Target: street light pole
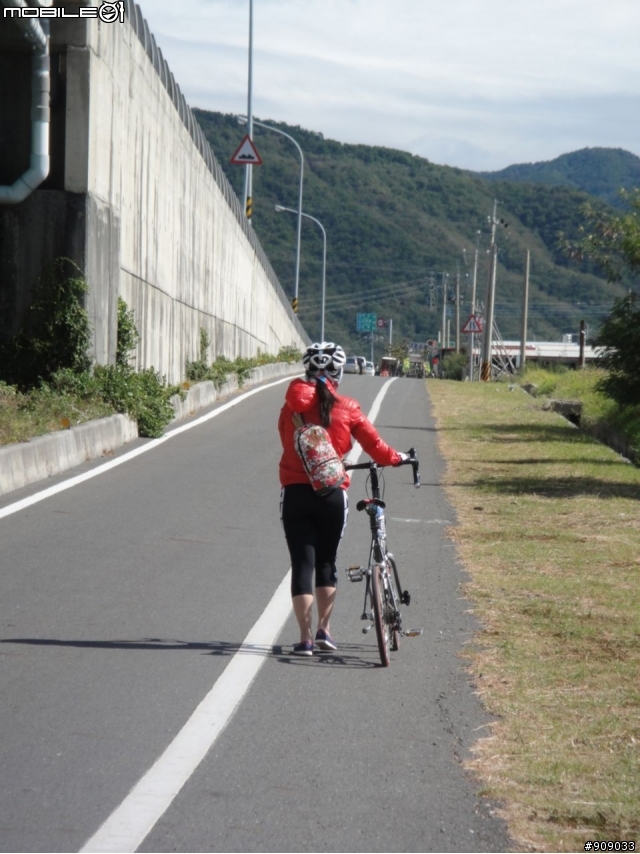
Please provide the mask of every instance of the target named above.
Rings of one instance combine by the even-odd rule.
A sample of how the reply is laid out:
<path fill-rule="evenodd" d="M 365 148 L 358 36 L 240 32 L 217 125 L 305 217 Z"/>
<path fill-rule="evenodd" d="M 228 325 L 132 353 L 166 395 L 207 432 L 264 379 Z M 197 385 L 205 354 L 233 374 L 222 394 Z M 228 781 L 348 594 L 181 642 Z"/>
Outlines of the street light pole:
<path fill-rule="evenodd" d="M 326 232 L 321 222 L 314 217 L 303 212 L 279 205 L 275 205 L 276 212 L 286 211 L 296 214 L 301 214 L 301 216 L 311 220 L 319 226 L 322 232 L 323 238 L 323 255 L 322 278 L 322 296 L 321 319 L 321 329 L 320 340 L 324 342 L 325 320 L 326 284 L 326 253 L 327 245 Z"/>
<path fill-rule="evenodd" d="M 294 297 L 292 303 L 294 313 L 297 313 L 298 306 L 299 288 L 300 257 L 301 249 L 301 232 L 303 197 L 304 161 L 304 156 L 301 148 L 297 141 L 291 136 L 282 130 L 275 128 L 263 122 L 253 119 L 253 124 L 272 131 L 285 137 L 291 141 L 296 147 L 298 151 L 300 159 L 300 175 L 299 179 L 298 210 L 297 238 L 294 289 Z M 238 116 L 238 121 L 245 124 L 248 118 L 243 116 Z"/>
<path fill-rule="evenodd" d="M 248 101 L 247 116 L 248 132 L 249 138 L 253 141 L 252 91 L 253 65 L 253 0 L 249 0 L 249 38 L 248 61 Z M 245 169 L 244 204 L 245 210 L 245 214 L 250 224 L 252 215 L 252 164 L 247 163 Z"/>

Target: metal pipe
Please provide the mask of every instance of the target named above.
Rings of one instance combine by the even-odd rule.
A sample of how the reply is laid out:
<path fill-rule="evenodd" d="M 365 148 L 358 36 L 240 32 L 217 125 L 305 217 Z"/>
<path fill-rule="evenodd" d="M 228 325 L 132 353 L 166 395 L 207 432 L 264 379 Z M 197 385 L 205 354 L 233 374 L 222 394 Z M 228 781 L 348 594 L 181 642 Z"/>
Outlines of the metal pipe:
<path fill-rule="evenodd" d="M 50 163 L 49 153 L 50 93 L 49 21 L 44 20 L 40 22 L 33 18 L 15 19 L 20 22 L 25 38 L 33 45 L 31 92 L 31 152 L 29 169 L 11 185 L 0 186 L 0 204 L 16 204 L 21 202 L 46 179 L 49 173 Z M 27 4 L 22 0 L 3 0 L 3 5 L 18 8 L 26 8 Z"/>

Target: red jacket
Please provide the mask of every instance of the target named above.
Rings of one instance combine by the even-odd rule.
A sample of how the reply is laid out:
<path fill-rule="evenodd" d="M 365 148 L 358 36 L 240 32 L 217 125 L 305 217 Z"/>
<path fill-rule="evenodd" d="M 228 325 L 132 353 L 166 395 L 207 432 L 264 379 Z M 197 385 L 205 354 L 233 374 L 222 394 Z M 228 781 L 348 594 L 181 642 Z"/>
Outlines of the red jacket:
<path fill-rule="evenodd" d="M 401 456 L 381 439 L 375 428 L 362 412 L 357 400 L 337 394 L 336 386 L 328 381 L 337 401 L 331 412 L 331 424 L 327 429 L 337 454 L 343 458 L 352 447 L 352 436 L 360 443 L 365 452 L 379 464 L 384 466 L 397 464 L 402 460 Z M 278 425 L 283 451 L 279 466 L 281 484 L 284 486 L 301 483 L 310 483 L 303 465 L 294 447 L 293 436 L 295 429 L 292 418 L 293 413 L 302 413 L 306 423 L 321 424 L 319 405 L 315 381 L 306 381 L 302 379 L 295 379 L 290 383 L 285 396 L 285 403 L 281 410 Z M 348 476 L 342 486 L 346 489 L 349 484 Z"/>

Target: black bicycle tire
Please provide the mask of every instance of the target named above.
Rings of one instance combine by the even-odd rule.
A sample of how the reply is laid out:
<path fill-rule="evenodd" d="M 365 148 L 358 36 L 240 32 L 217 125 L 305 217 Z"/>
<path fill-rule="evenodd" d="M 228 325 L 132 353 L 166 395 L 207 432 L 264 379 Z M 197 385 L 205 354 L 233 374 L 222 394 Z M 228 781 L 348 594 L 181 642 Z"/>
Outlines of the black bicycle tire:
<path fill-rule="evenodd" d="M 389 637 L 387 631 L 387 624 L 385 618 L 385 598 L 384 587 L 381 576 L 382 568 L 380 564 L 375 564 L 372 568 L 371 580 L 372 586 L 371 592 L 374 618 L 378 647 L 380 657 L 382 666 L 386 667 L 390 664 L 389 653 Z"/>
<path fill-rule="evenodd" d="M 397 606 L 399 607 L 401 603 L 401 591 L 399 587 L 399 579 L 397 569 L 394 558 L 387 554 L 387 560 L 390 569 L 389 574 L 389 582 L 395 591 Z M 398 627 L 398 622 L 394 614 L 394 620 L 391 629 L 391 650 L 396 652 L 399 648 L 399 643 L 400 633 Z M 390 603 L 390 609 L 394 603 Z"/>

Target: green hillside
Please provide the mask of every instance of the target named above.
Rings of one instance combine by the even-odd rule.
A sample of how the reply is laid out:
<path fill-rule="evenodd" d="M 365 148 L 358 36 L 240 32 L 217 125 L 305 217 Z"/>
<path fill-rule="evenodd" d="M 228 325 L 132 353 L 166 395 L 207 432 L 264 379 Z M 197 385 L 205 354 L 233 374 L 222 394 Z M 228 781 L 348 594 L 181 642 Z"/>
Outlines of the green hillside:
<path fill-rule="evenodd" d="M 474 173 L 478 176 L 493 181 L 503 181 L 573 187 L 597 197 L 614 206 L 621 206 L 620 190 L 640 187 L 640 157 L 621 149 L 599 148 L 586 148 L 581 150 L 563 155 L 551 161 L 525 164 L 516 164 L 498 172 Z"/>
<path fill-rule="evenodd" d="M 356 313 L 365 312 L 393 319 L 394 341 L 436 338 L 441 325 L 443 281 L 450 299 L 459 274 L 463 296 L 462 321 L 468 314 L 474 253 L 479 240 L 478 299 L 485 300 L 490 232 L 488 220 L 496 193 L 499 201 L 498 216 L 510 222 L 508 228 L 498 228 L 499 261 L 495 317 L 504 338 L 519 338 L 525 250 L 531 250 L 530 337 L 558 341 L 563 333 L 578 331 L 581 318 L 594 330 L 622 291 L 591 272 L 571 267 L 556 249 L 558 231 L 575 236 L 580 223 L 579 207 L 588 197 L 576 189 L 501 182 L 497 184 L 455 168 L 439 166 L 405 152 L 379 147 L 342 144 L 301 128 L 272 123 L 295 138 L 305 153 L 304 211 L 321 221 L 327 233 L 327 296 L 324 336 L 344 342 L 349 349 L 369 353 L 368 346 L 355 331 Z M 253 226 L 288 296 L 294 293 L 296 215 L 274 212 L 276 203 L 297 209 L 299 162 L 294 144 L 278 134 L 256 127 L 253 138 L 265 165 L 253 168 Z M 322 237 L 318 226 L 303 219 L 299 317 L 312 339 L 320 335 Z M 238 195 L 242 198 L 244 169 L 228 163 L 246 131 L 233 116 L 197 110 L 198 121 Z M 385 341 L 379 340 L 376 353 L 382 351 Z"/>

